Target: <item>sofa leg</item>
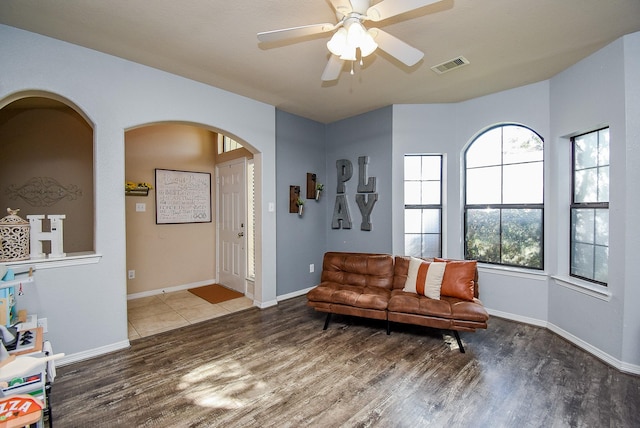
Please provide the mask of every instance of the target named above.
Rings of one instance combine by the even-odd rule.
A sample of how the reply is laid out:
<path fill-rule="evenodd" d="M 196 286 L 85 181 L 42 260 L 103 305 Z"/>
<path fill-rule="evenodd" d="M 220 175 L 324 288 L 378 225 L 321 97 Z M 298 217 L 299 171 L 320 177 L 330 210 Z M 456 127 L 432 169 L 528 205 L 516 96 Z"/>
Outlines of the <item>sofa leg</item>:
<path fill-rule="evenodd" d="M 465 353 L 465 351 L 458 332 L 457 330 L 452 330 L 459 347 L 460 353 Z"/>
<path fill-rule="evenodd" d="M 332 313 L 328 311 L 324 326 L 323 330 L 327 330 L 331 317 Z"/>
<path fill-rule="evenodd" d="M 391 321 L 387 320 L 387 335 L 390 335 L 390 322 Z"/>

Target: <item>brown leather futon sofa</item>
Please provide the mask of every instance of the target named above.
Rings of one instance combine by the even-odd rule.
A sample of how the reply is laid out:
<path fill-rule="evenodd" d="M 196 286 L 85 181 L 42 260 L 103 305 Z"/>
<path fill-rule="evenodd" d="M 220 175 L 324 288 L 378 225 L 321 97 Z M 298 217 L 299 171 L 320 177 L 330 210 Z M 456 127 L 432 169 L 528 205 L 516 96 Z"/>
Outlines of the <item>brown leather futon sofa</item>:
<path fill-rule="evenodd" d="M 324 329 L 328 328 L 332 313 L 387 321 L 387 334 L 390 334 L 391 322 L 411 324 L 451 331 L 455 337 L 461 352 L 465 352 L 459 336 L 458 331 L 472 332 L 479 328 L 486 329 L 489 316 L 478 297 L 477 267 L 474 261 L 447 260 L 441 259 L 425 259 L 426 262 L 433 261 L 446 262 L 439 299 L 427 297 L 415 292 L 403 291 L 409 271 L 410 257 L 384 254 L 334 252 L 327 252 L 324 256 L 321 283 L 307 293 L 308 305 L 318 311 L 327 313 Z"/>

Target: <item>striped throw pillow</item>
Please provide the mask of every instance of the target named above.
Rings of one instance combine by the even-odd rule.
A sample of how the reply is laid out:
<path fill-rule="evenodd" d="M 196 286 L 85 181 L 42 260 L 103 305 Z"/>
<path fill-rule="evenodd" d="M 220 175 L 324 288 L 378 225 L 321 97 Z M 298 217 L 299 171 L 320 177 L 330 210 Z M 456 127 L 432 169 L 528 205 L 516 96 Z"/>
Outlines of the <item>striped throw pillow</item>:
<path fill-rule="evenodd" d="M 423 295 L 429 298 L 440 300 L 440 292 L 442 281 L 447 263 L 441 262 L 428 262 L 411 256 L 407 277 L 403 291 Z"/>

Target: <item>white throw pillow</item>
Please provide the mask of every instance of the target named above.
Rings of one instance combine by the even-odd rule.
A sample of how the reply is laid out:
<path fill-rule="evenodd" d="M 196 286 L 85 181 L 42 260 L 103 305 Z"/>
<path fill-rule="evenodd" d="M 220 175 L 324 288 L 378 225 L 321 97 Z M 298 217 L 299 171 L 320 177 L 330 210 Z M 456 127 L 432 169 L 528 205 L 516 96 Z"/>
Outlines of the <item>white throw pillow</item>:
<path fill-rule="evenodd" d="M 446 266 L 446 262 L 428 262 L 411 256 L 407 277 L 403 291 L 423 295 L 430 298 L 440 300 L 440 291 L 443 277 Z"/>

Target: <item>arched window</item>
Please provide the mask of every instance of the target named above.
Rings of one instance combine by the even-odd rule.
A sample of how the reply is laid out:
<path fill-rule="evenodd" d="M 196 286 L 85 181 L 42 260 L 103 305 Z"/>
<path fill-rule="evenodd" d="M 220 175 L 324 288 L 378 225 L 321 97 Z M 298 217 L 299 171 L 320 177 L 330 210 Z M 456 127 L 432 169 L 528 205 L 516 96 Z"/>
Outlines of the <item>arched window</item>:
<path fill-rule="evenodd" d="M 465 152 L 465 199 L 464 208 L 465 258 L 487 263 L 538 269 L 544 269 L 543 253 L 544 183 L 544 163 L 543 140 L 538 134 L 525 126 L 510 124 L 504 124 L 489 129 L 476 137 Z"/>

